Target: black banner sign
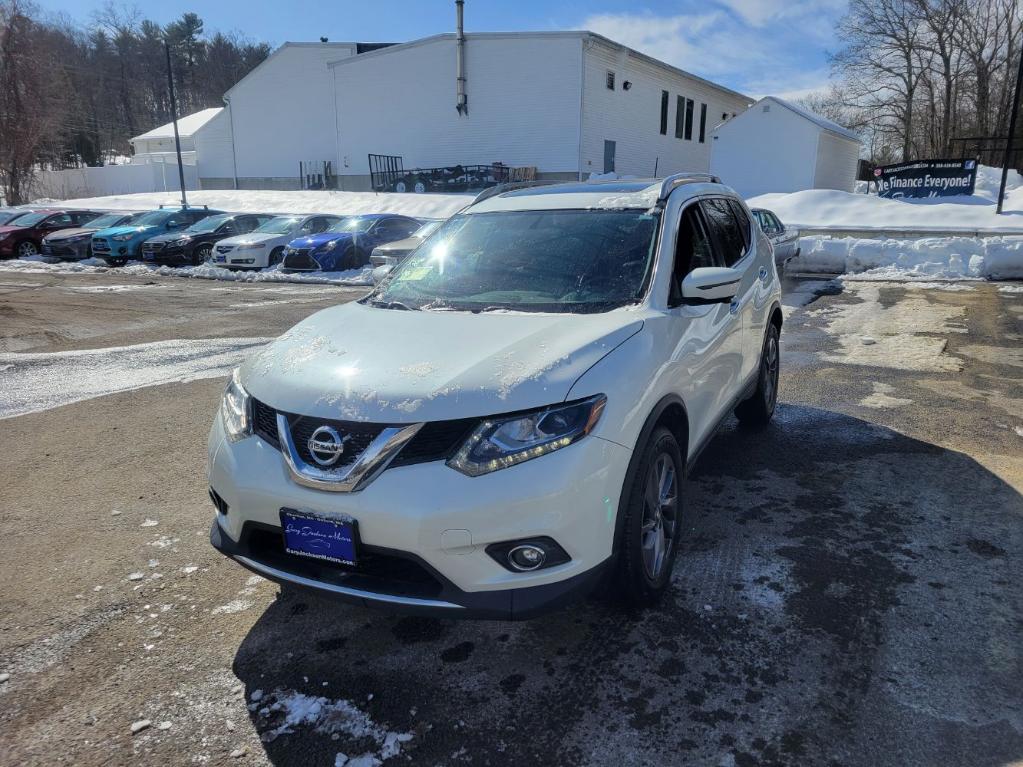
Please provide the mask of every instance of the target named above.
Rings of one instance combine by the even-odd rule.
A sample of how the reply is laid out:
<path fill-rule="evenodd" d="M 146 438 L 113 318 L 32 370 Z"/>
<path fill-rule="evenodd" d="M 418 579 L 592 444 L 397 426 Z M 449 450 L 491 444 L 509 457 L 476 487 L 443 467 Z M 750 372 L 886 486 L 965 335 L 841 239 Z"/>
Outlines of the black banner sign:
<path fill-rule="evenodd" d="M 875 167 L 873 180 L 877 183 L 879 196 L 885 198 L 899 198 L 903 197 L 926 198 L 967 195 L 973 195 L 976 177 L 976 161 L 959 159 L 938 159 L 917 161 L 894 165 Z"/>

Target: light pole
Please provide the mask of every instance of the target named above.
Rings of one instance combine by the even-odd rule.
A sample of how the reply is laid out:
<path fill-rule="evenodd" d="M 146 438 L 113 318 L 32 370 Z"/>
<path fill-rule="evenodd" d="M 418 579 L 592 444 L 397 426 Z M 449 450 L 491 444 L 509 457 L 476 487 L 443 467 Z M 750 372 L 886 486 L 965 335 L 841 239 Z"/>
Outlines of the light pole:
<path fill-rule="evenodd" d="M 1001 179 L 996 213 L 1001 215 L 1002 211 L 1011 156 L 1016 133 L 1017 117 L 1020 107 L 1021 89 L 1023 85 L 1023 51 L 1021 51 L 1019 67 L 1017 77 L 1008 133 L 1006 140 Z"/>
<path fill-rule="evenodd" d="M 165 41 L 165 48 L 169 93 L 173 127 L 180 184 L 182 207 L 187 209 L 187 203 L 184 174 L 182 161 L 180 141 L 177 120 L 177 112 L 169 42 Z"/>

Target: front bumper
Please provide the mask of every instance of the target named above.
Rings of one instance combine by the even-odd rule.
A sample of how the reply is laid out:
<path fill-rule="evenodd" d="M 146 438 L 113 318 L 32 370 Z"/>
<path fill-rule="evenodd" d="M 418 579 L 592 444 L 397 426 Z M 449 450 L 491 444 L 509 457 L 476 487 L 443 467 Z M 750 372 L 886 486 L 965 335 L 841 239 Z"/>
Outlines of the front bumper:
<path fill-rule="evenodd" d="M 524 618 L 561 605 L 594 588 L 610 562 L 619 497 L 632 451 L 594 436 L 549 455 L 479 477 L 468 477 L 437 461 L 388 469 L 358 493 L 333 493 L 300 486 L 291 479 L 280 451 L 255 436 L 233 443 L 226 440 L 218 416 L 210 436 L 209 485 L 226 505 L 227 513 L 219 513 L 210 538 L 216 548 L 248 568 L 275 581 L 308 587 L 350 602 L 380 605 L 397 610 L 462 617 L 510 619 Z M 283 553 L 278 512 L 283 506 L 330 516 L 332 512 L 353 516 L 359 523 L 360 551 L 369 555 L 375 578 L 367 581 L 367 573 Z M 489 544 L 545 536 L 553 538 L 571 558 L 564 564 L 528 572 L 513 572 L 501 566 L 485 550 Z M 404 579 L 410 569 L 416 571 L 413 587 Z"/>
<path fill-rule="evenodd" d="M 176 264 L 191 263 L 191 255 L 181 246 L 169 248 L 162 248 L 158 250 L 148 250 L 144 244 L 141 253 L 143 261 L 159 264 Z"/>
<path fill-rule="evenodd" d="M 45 240 L 43 241 L 41 250 L 43 255 L 55 257 L 68 260 L 80 260 L 85 259 L 91 256 L 90 240 L 86 238 L 81 240 L 71 240 L 52 242 Z"/>

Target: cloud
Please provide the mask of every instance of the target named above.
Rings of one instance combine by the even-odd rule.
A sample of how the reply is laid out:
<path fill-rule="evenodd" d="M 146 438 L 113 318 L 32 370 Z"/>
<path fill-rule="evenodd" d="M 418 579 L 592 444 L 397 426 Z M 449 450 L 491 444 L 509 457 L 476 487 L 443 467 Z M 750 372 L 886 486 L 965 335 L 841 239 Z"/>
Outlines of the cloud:
<path fill-rule="evenodd" d="M 753 96 L 772 94 L 802 95 L 825 86 L 829 77 L 825 49 L 834 42 L 834 25 L 844 6 L 844 0 L 799 1 L 787 3 L 782 0 L 717 0 L 716 4 L 701 3 L 690 11 L 669 15 L 629 12 L 596 14 L 584 19 L 581 26 L 680 68 Z"/>

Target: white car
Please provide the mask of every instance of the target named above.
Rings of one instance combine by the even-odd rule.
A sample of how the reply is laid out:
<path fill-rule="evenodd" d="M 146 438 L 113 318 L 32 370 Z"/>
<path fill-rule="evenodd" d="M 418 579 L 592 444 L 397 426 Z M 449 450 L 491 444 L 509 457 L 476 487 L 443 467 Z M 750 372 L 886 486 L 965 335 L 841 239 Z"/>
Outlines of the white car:
<path fill-rule="evenodd" d="M 218 241 L 212 250 L 210 263 L 232 269 L 257 269 L 272 266 L 281 263 L 287 244 L 293 239 L 323 232 L 344 217 L 328 214 L 295 215 L 276 216 L 250 232 Z"/>
<path fill-rule="evenodd" d="M 454 617 L 523 618 L 562 604 L 610 581 L 631 604 L 651 604 L 667 589 L 685 523 L 682 479 L 721 421 L 734 412 L 743 421 L 761 426 L 771 419 L 777 395 L 781 314 L 779 282 L 769 243 L 736 193 L 706 175 L 686 174 L 655 181 L 592 182 L 491 190 L 444 224 L 364 299 L 313 314 L 248 361 L 231 377 L 209 437 L 209 492 L 217 511 L 210 540 L 217 549 L 264 577 L 363 604 Z"/>

